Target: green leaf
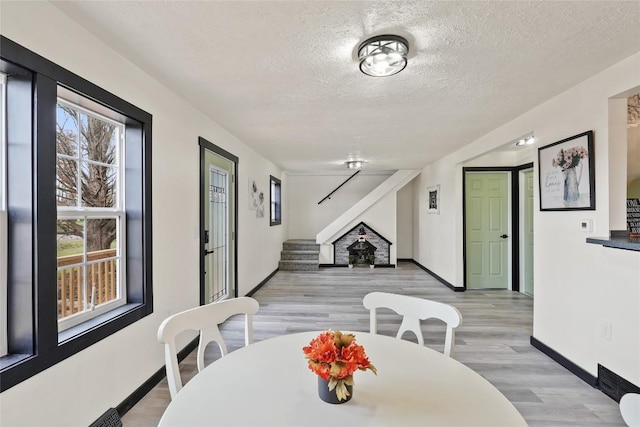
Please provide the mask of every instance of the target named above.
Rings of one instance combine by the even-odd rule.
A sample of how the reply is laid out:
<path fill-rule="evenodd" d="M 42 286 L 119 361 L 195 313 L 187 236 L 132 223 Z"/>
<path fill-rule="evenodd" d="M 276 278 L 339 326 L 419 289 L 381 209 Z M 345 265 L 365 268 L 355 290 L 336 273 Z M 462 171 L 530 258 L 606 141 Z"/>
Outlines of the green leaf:
<path fill-rule="evenodd" d="M 345 362 L 335 361 L 331 363 L 330 374 L 333 377 L 337 377 L 340 373 L 341 369 L 347 364 L 343 363 Z"/>
<path fill-rule="evenodd" d="M 336 390 L 336 395 L 339 401 L 344 400 L 348 399 L 347 398 L 350 394 L 344 382 L 344 380 L 338 380 Z"/>
<path fill-rule="evenodd" d="M 335 331 L 334 334 L 334 339 L 335 345 L 339 348 L 346 347 L 350 345 L 353 341 L 355 339 L 355 335 L 351 334 L 344 334 L 340 331 Z"/>
<path fill-rule="evenodd" d="M 354 384 L 353 376 L 351 375 L 350 375 L 342 379 L 342 380 L 346 385 L 353 386 Z"/>

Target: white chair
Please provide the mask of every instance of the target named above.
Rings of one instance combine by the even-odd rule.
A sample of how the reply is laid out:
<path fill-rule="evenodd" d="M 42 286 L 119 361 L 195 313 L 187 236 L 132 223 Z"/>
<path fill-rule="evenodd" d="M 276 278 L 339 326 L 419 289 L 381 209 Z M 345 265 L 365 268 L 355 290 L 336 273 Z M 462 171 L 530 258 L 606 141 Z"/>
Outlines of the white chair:
<path fill-rule="evenodd" d="M 622 396 L 619 403 L 620 410 L 622 417 L 626 424 L 630 427 L 640 427 L 640 394 L 634 393 L 627 393 Z"/>
<path fill-rule="evenodd" d="M 241 297 L 212 303 L 187 310 L 173 315 L 164 320 L 158 329 L 157 340 L 165 345 L 165 359 L 167 379 L 172 400 L 182 388 L 182 384 L 177 357 L 175 338 L 179 333 L 188 330 L 195 330 L 201 332 L 197 352 L 197 361 L 198 373 L 204 368 L 204 351 L 208 343 L 213 342 L 217 343 L 223 356 L 227 354 L 227 347 L 220 333 L 218 326 L 230 317 L 239 314 L 245 314 L 245 346 L 253 343 L 253 316 L 259 310 L 259 304 L 255 299 L 248 297 Z"/>
<path fill-rule="evenodd" d="M 403 316 L 402 322 L 396 337 L 400 339 L 405 331 L 412 331 L 416 336 L 420 345 L 424 345 L 424 341 L 420 324 L 420 320 L 425 320 L 431 318 L 439 319 L 445 322 L 447 326 L 444 349 L 444 354 L 453 358 L 453 347 L 455 336 L 455 330 L 462 322 L 462 315 L 454 306 L 447 304 L 420 298 L 396 294 L 380 292 L 372 292 L 364 296 L 363 303 L 364 307 L 370 310 L 370 333 L 376 333 L 377 329 L 376 308 L 388 308 Z"/>

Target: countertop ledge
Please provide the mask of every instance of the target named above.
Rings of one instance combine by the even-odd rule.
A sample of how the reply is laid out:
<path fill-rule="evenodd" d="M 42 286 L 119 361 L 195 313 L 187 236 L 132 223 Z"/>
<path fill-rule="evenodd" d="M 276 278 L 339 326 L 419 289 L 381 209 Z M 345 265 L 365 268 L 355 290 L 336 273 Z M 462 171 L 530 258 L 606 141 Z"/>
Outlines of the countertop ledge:
<path fill-rule="evenodd" d="M 626 231 L 614 231 L 616 230 L 610 232 L 610 237 L 592 237 L 586 238 L 586 243 L 597 244 L 601 245 L 605 247 L 619 249 L 635 251 L 640 251 L 640 237 L 629 237 L 629 233 Z"/>

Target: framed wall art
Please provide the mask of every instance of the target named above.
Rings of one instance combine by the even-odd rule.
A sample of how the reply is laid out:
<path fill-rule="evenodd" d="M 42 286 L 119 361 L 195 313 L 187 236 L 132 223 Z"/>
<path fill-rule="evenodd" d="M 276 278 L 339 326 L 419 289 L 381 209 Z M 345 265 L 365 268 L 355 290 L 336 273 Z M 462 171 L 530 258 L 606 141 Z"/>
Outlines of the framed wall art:
<path fill-rule="evenodd" d="M 439 212 L 440 184 L 433 186 L 427 187 L 428 197 L 428 202 L 427 200 L 428 205 L 427 214 L 439 214 Z"/>
<path fill-rule="evenodd" d="M 588 131 L 562 140 L 538 149 L 539 186 L 540 194 L 540 211 L 579 210 L 595 210 L 595 158 L 593 136 L 593 131 Z"/>

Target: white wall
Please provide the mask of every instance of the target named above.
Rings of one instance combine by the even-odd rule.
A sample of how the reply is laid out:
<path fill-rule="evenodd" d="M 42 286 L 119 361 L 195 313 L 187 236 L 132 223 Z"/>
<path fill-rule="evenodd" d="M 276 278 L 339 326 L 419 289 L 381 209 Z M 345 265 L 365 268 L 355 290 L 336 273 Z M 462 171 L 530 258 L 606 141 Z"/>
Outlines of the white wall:
<path fill-rule="evenodd" d="M 414 213 L 413 204 L 413 180 L 397 192 L 397 205 L 396 220 L 397 240 L 396 244 L 397 258 L 403 259 L 413 259 L 413 217 Z"/>
<path fill-rule="evenodd" d="M 152 114 L 153 118 L 153 219 L 153 267 L 154 313 L 68 359 L 0 394 L 0 425 L 12 426 L 88 425 L 108 408 L 119 404 L 163 365 L 163 348 L 155 339 L 159 323 L 169 314 L 198 305 L 199 298 L 198 241 L 199 154 L 198 137 L 203 137 L 239 157 L 239 294 L 245 294 L 276 269 L 282 242 L 287 235 L 283 226 L 269 227 L 268 215 L 259 219 L 248 208 L 247 182 L 249 177 L 261 180 L 267 193 L 269 175 L 284 178 L 282 172 L 216 123 L 125 59 L 47 2 L 1 2 L 0 25 L 3 35 L 49 59 Z"/>
<path fill-rule="evenodd" d="M 287 174 L 287 187 L 283 197 L 291 213 L 285 225 L 290 239 L 315 239 L 316 234 L 342 214 L 384 181 L 391 176 L 392 172 L 381 172 L 363 171 L 350 180 L 328 199 L 318 206 L 318 202 L 352 175 L 351 170 L 338 174 Z"/>
<path fill-rule="evenodd" d="M 535 186 L 534 241 L 534 274 L 535 280 L 534 337 L 593 375 L 597 376 L 597 363 L 602 364 L 640 386 L 640 262 L 640 253 L 607 248 L 585 243 L 586 234 L 579 229 L 581 219 L 594 219 L 595 231 L 591 236 L 608 236 L 610 225 L 610 182 L 620 182 L 619 173 L 626 177 L 626 158 L 610 157 L 610 153 L 619 153 L 616 141 L 608 141 L 608 109 L 609 99 L 640 84 L 640 52 L 553 98 L 450 155 L 424 168 L 414 193 L 419 210 L 416 226 L 418 235 L 414 244 L 414 256 L 417 261 L 457 286 L 463 286 L 462 235 L 462 164 L 533 130 L 538 148 L 588 130 L 595 130 L 596 211 L 539 212 L 539 189 Z M 426 186 L 440 184 L 442 193 L 440 215 L 426 215 Z M 600 337 L 601 321 L 612 323 L 612 337 L 610 341 Z M 625 207 L 616 205 L 611 208 L 611 216 L 617 215 Z M 534 176 L 537 181 L 537 164 L 534 164 Z"/>

